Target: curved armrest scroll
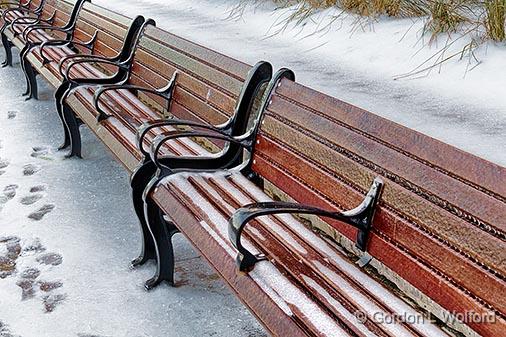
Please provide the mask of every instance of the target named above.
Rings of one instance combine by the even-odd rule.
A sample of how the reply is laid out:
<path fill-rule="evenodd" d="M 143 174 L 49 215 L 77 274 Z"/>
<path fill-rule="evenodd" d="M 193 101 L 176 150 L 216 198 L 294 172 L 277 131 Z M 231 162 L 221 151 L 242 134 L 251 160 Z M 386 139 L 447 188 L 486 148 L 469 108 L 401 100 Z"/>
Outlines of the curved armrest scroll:
<path fill-rule="evenodd" d="M 158 169 L 162 171 L 165 169 L 170 171 L 170 169 L 162 164 L 158 158 L 160 150 L 164 144 L 169 141 L 184 138 L 191 138 L 193 137 L 220 140 L 235 144 L 251 151 L 252 145 L 252 141 L 249 139 L 242 139 L 233 137 L 223 132 L 217 130 L 209 131 L 169 131 L 161 134 L 156 137 L 151 145 L 149 154 L 152 161 Z"/>
<path fill-rule="evenodd" d="M 143 145 L 145 140 L 145 138 L 149 131 L 156 128 L 160 128 L 166 126 L 187 126 L 192 127 L 219 132 L 224 130 L 219 126 L 215 126 L 207 124 L 196 122 L 178 119 L 160 119 L 158 120 L 153 120 L 143 123 L 139 128 L 136 135 L 137 145 L 142 154 L 146 157 L 149 157 L 149 153 L 145 150 Z"/>
<path fill-rule="evenodd" d="M 260 216 L 279 214 L 310 214 L 330 218 L 344 222 L 353 226 L 359 230 L 357 235 L 356 246 L 362 251 L 366 251 L 369 233 L 372 227 L 372 223 L 378 202 L 380 198 L 383 185 L 383 182 L 378 176 L 374 181 L 370 189 L 362 203 L 354 209 L 343 212 L 333 212 L 314 207 L 302 205 L 296 203 L 282 202 L 268 202 L 252 204 L 247 205 L 237 210 L 229 221 L 228 231 L 230 240 L 233 245 L 239 252 L 236 260 L 238 267 L 241 272 L 248 272 L 252 270 L 257 262 L 265 259 L 264 254 L 254 255 L 241 244 L 241 235 L 246 225 L 251 221 Z"/>

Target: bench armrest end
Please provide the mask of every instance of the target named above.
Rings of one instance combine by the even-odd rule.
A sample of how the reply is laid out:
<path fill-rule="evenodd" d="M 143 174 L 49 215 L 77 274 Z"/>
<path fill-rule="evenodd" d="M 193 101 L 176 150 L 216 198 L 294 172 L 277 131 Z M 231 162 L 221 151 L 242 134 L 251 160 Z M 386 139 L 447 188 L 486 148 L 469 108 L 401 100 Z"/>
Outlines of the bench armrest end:
<path fill-rule="evenodd" d="M 230 240 L 233 246 L 238 250 L 237 263 L 240 272 L 246 273 L 252 270 L 257 262 L 265 259 L 264 254 L 254 255 L 242 245 L 241 236 L 245 227 L 248 223 L 256 218 L 261 216 L 281 214 L 309 214 L 334 219 L 352 225 L 358 229 L 356 244 L 357 248 L 366 252 L 369 233 L 372 227 L 372 223 L 379 199 L 380 199 L 383 185 L 383 181 L 378 177 L 374 181 L 369 191 L 360 205 L 351 210 L 342 212 L 327 211 L 320 208 L 287 202 L 265 202 L 246 205 L 235 212 L 229 221 L 228 231 Z"/>

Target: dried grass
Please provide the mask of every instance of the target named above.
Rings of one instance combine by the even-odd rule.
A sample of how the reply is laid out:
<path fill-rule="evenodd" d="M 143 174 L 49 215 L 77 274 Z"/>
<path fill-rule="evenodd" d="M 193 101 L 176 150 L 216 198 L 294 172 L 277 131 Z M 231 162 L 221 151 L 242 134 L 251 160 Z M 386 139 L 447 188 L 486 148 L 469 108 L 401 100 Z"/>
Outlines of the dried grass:
<path fill-rule="evenodd" d="M 443 46 L 438 48 L 436 53 L 411 72 L 399 76 L 398 78 L 418 76 L 425 76 L 435 69 L 441 69 L 442 64 L 453 58 L 468 59 L 468 70 L 480 63 L 475 55 L 475 50 L 488 41 L 499 43 L 506 43 L 506 0 L 239 0 L 238 4 L 231 12 L 231 17 L 240 18 L 249 5 L 259 5 L 266 2 L 273 2 L 280 8 L 290 8 L 271 28 L 269 37 L 281 33 L 290 26 L 304 26 L 308 20 L 316 20 L 314 14 L 329 8 L 335 8 L 342 14 L 330 14 L 326 21 L 319 17 L 326 24 L 318 23 L 316 31 L 310 35 L 329 31 L 332 24 L 341 16 L 350 13 L 357 17 L 353 25 L 352 30 L 364 28 L 364 23 L 370 23 L 383 16 L 402 18 L 411 18 L 425 20 L 422 36 L 430 35 L 429 44 L 440 40 L 441 35 L 446 35 L 446 41 Z M 465 38 L 469 41 L 459 52 L 449 52 L 456 43 Z"/>
<path fill-rule="evenodd" d="M 486 0 L 484 3 L 486 14 L 486 18 L 484 24 L 488 37 L 493 40 L 498 42 L 506 40 L 506 0 Z"/>

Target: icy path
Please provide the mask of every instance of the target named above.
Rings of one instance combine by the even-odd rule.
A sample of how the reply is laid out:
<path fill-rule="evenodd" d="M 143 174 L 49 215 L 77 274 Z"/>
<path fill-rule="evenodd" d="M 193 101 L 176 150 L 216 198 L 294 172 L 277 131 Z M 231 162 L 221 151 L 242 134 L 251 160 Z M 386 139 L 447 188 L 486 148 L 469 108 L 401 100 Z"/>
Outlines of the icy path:
<path fill-rule="evenodd" d="M 139 231 L 129 199 L 128 176 L 92 134 L 84 132 L 85 160 L 67 160 L 53 150 L 60 137 L 60 124 L 54 110 L 53 91 L 46 87 L 41 88 L 41 101 L 24 102 L 19 96 L 23 86 L 21 71 L 17 63 L 14 69 L 0 69 L 0 337 L 87 337 L 250 336 L 265 336 L 262 328 L 228 290 L 220 280 L 194 252 L 183 238 L 178 237 L 176 247 L 178 288 L 171 288 L 164 285 L 149 293 L 143 290 L 142 283 L 154 273 L 153 263 L 135 271 L 128 270 L 128 262 L 139 252 Z"/>
<path fill-rule="evenodd" d="M 417 53 L 421 46 L 418 41 L 423 22 L 413 23 L 409 20 L 384 20 L 351 35 L 350 29 L 353 18 L 345 18 L 341 29 L 336 28 L 328 34 L 300 39 L 315 31 L 315 25 L 309 22 L 304 30 L 294 29 L 266 40 L 267 29 L 275 22 L 278 15 L 271 12 L 272 7 L 266 6 L 255 11 L 248 10 L 240 21 L 225 20 L 228 11 L 238 0 L 141 0 L 137 1 L 109 0 L 95 0 L 94 2 L 132 16 L 142 14 L 157 19 L 158 26 L 251 64 L 261 59 L 269 60 L 277 67 L 286 66 L 295 70 L 299 81 L 378 114 L 497 163 L 506 166 L 506 96 L 503 91 L 506 86 L 506 48 L 489 46 L 480 50 L 477 55 L 484 62 L 466 75 L 467 61 L 450 61 L 442 69 L 442 73 L 433 72 L 429 77 L 413 80 L 392 80 L 396 76 L 412 70 L 436 52 L 437 48 L 424 48 Z M 460 40 L 452 51 L 458 51 L 466 42 Z"/>

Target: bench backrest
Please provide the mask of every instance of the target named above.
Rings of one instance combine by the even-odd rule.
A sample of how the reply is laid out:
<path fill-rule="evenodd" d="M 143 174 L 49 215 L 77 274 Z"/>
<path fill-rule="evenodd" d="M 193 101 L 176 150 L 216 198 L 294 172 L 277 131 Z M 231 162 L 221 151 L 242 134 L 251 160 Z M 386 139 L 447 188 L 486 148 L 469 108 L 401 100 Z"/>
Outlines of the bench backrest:
<path fill-rule="evenodd" d="M 244 83 L 252 67 L 246 64 L 172 34 L 153 26 L 148 26 L 135 53 L 135 59 L 130 80 L 131 84 L 154 88 L 164 87 L 172 77 L 176 70 L 178 74 L 173 99 L 170 105 L 165 101 L 155 96 L 140 94 L 161 116 L 168 115 L 183 119 L 199 121 L 217 125 L 225 122 L 235 113 L 237 101 Z M 79 42 L 88 42 L 98 30 L 94 53 L 104 56 L 115 56 L 122 47 L 124 36 L 132 19 L 91 3 L 86 3 L 79 16 L 75 37 Z M 74 0 L 47 0 L 45 11 L 50 15 L 56 8 L 57 12 L 55 24 L 60 25 L 68 19 L 68 14 L 74 5 Z M 89 52 L 81 48 L 84 53 Z"/>
<path fill-rule="evenodd" d="M 78 17 L 76 29 L 74 35 L 76 41 L 85 43 L 91 40 L 95 33 L 98 34 L 94 49 L 95 54 L 103 56 L 115 56 L 121 49 L 126 32 L 131 21 L 131 19 L 100 7 L 89 2 L 86 2 L 80 12 Z M 47 0 L 44 9 L 44 16 L 48 17 L 55 13 L 54 25 L 58 26 L 62 26 L 68 22 L 76 1 L 74 0 Z M 91 53 L 86 48 L 78 46 L 77 48 L 83 53 Z"/>
<path fill-rule="evenodd" d="M 233 115 L 237 100 L 244 82 L 252 67 L 248 65 L 155 27 L 148 27 L 136 53 L 131 82 L 134 84 L 156 88 L 164 87 L 172 77 L 176 70 L 178 73 L 172 103 L 168 105 L 162 100 L 152 96 L 154 105 L 167 109 L 169 114 L 182 119 L 201 121 L 217 125 L 225 122 Z"/>
<path fill-rule="evenodd" d="M 253 156 L 252 169 L 272 185 L 282 198 L 293 199 L 301 203 L 337 210 L 351 209 L 359 204 L 376 176 L 381 176 L 385 183 L 379 209 L 376 214 L 368 248 L 369 254 L 393 272 L 392 278 L 402 287 L 420 292 L 443 308 L 453 313 L 468 314 L 477 313 L 494 317 L 495 323 L 485 323 L 470 319 L 466 323 L 477 332 L 486 336 L 497 336 L 506 330 L 506 298 L 505 294 L 506 256 L 506 169 L 351 105 L 291 81 L 284 78 L 273 94 L 264 116 Z M 333 238 L 345 237 L 355 242 L 356 229 L 336 221 L 316 219 L 314 225 Z"/>
<path fill-rule="evenodd" d="M 28 2 L 24 1 L 21 1 L 21 4 L 28 5 L 27 8 L 25 5 L 24 9 L 25 8 L 31 9 L 29 10 L 35 10 L 39 9 L 44 0 L 32 0 Z M 12 2 L 12 1 L 5 3 L 7 4 L 2 4 L 3 2 L 2 0 L 0 3 L 0 9 L 8 8 L 12 8 L 13 9 L 18 7 L 17 5 L 13 5 Z"/>

